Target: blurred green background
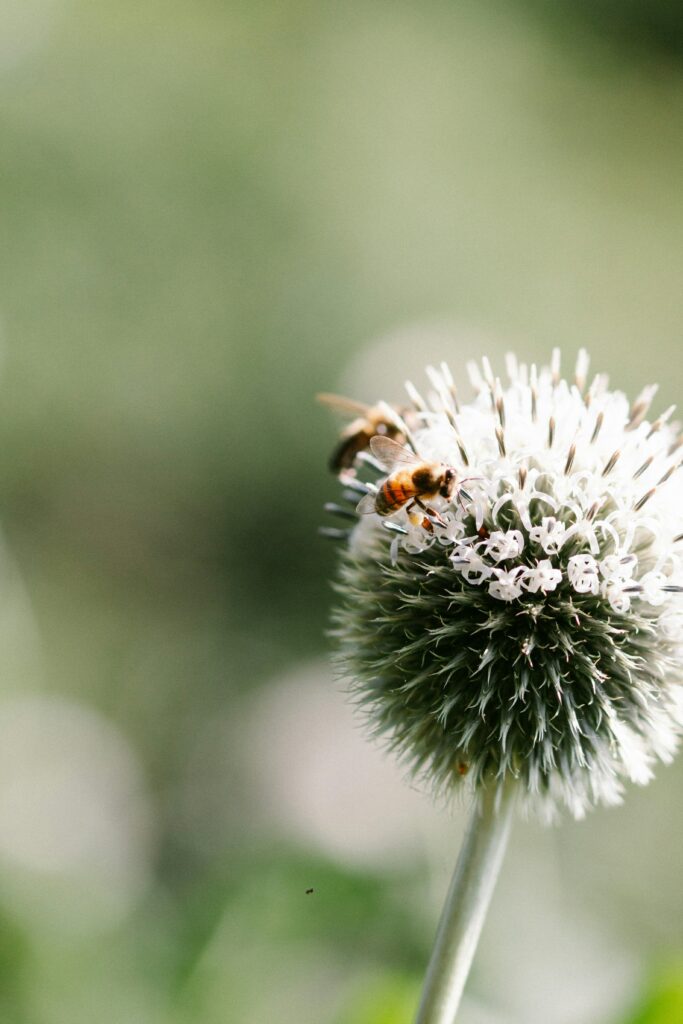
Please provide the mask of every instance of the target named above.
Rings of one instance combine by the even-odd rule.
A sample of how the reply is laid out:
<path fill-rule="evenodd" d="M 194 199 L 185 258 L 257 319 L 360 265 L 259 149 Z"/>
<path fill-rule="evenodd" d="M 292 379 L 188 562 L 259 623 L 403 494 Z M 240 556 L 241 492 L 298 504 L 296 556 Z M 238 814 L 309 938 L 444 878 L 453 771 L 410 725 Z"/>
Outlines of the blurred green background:
<path fill-rule="evenodd" d="M 0 517 L 4 530 L 0 613 L 0 1021 L 21 1024 L 409 1024 L 465 814 L 436 808 L 362 738 L 327 666 L 326 628 L 335 550 L 315 534 L 335 485 L 324 469 L 335 427 L 311 398 L 318 389 L 397 399 L 404 375 L 419 381 L 425 361 L 447 358 L 457 376 L 466 359 L 516 348 L 521 358 L 544 360 L 558 343 L 569 360 L 583 344 L 619 388 L 661 381 L 661 409 L 683 391 L 683 16 L 679 3 L 655 2 L 317 2 L 0 0 L 0 332 L 3 359 L 0 407 Z M 675 1024 L 683 1020 L 682 766 L 680 762 L 620 807 L 553 830 L 518 824 L 463 1007 L 462 1024 Z"/>

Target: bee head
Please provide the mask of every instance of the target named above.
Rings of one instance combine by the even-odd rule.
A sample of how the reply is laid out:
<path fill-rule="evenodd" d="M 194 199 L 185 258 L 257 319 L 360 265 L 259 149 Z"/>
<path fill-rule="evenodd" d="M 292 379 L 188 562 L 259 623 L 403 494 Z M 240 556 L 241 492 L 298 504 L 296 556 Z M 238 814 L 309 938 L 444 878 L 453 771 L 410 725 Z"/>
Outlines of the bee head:
<path fill-rule="evenodd" d="M 452 494 L 456 483 L 456 471 L 451 468 L 446 468 L 443 473 L 441 483 L 439 490 L 440 495 L 445 498 L 449 498 Z"/>

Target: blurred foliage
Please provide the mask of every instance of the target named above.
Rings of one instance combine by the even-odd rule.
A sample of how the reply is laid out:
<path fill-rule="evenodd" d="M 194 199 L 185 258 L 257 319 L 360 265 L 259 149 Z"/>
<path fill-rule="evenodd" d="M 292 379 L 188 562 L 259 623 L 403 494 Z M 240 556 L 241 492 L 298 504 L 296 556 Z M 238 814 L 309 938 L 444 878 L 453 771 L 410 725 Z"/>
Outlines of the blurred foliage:
<path fill-rule="evenodd" d="M 581 28 L 581 21 L 605 38 L 623 47 L 629 47 L 632 57 L 635 52 L 665 54 L 679 61 L 683 52 L 683 10 L 678 0 L 574 0 L 570 3 L 558 3 L 553 0 L 527 0 L 530 4 L 557 24 L 576 30 Z"/>
<path fill-rule="evenodd" d="M 107 720 L 146 787 L 149 841 L 121 843 L 123 903 L 92 898 L 87 835 L 68 876 L 24 864 L 7 828 L 8 807 L 29 818 L 45 805 L 27 800 L 17 811 L 0 777 L 0 1017 L 9 1024 L 256 1024 L 376 1023 L 406 1013 L 427 955 L 434 914 L 418 921 L 409 899 L 424 879 L 353 870 L 313 848 L 304 856 L 281 849 L 260 822 L 252 775 L 264 751 L 240 741 L 251 698 L 323 648 L 334 550 L 316 535 L 321 505 L 334 491 L 324 469 L 335 428 L 311 399 L 317 389 L 351 390 L 364 400 L 376 397 L 385 373 L 420 374 L 434 323 L 451 327 L 454 369 L 487 346 L 493 356 L 509 345 L 536 360 L 561 343 L 569 359 L 583 343 L 619 385 L 636 391 L 646 379 L 662 380 L 662 407 L 680 396 L 683 253 L 683 74 L 675 58 L 681 16 L 665 3 L 565 4 L 560 17 L 539 1 L 344 5 L 306 0 L 87 3 L 83 0 L 7 0 L 0 8 L 0 218 L 0 322 L 4 356 L 0 409 L 0 517 L 17 569 L 6 565 L 2 619 L 2 696 L 46 690 Z M 640 961 L 680 928 L 675 899 L 641 897 L 621 878 L 609 889 L 591 874 L 609 846 L 613 824 L 587 826 L 570 857 L 577 884 L 601 886 L 600 914 L 627 915 Z M 674 876 L 676 829 L 657 825 L 655 809 L 679 806 L 672 773 L 650 800 L 650 885 Z M 66 844 L 105 815 L 97 799 L 86 816 L 80 788 L 35 831 Z M 618 856 L 631 869 L 641 848 L 625 818 Z M 225 814 L 193 816 L 198 785 Z M 109 811 L 125 840 L 126 815 L 117 790 Z M 60 779 L 47 749 L 35 779 Z M 385 337 L 409 325 L 416 329 L 402 348 Z M 226 722 L 223 744 L 208 746 L 212 729 Z M 609 32 L 586 28 L 597 17 L 609 18 Z"/>
<path fill-rule="evenodd" d="M 628 1019 L 627 1024 L 677 1024 L 683 1020 L 683 966 L 679 964 L 663 971 L 658 972 L 650 985 L 642 1004 L 633 1017 Z"/>
<path fill-rule="evenodd" d="M 419 1000 L 421 982 L 418 978 L 405 975 L 387 973 L 366 984 L 352 1002 L 349 1008 L 343 1012 L 337 1024 L 409 1024 L 413 1019 Z"/>
<path fill-rule="evenodd" d="M 193 922 L 192 933 L 200 939 L 183 942 L 184 949 L 201 947 L 216 926 L 216 914 L 227 914 L 236 932 L 268 935 L 270 940 L 288 945 L 296 943 L 331 943 L 346 957 L 353 955 L 362 963 L 385 962 L 398 969 L 418 963 L 428 950 L 428 936 L 407 906 L 397 902 L 399 894 L 407 892 L 414 886 L 414 879 L 391 872 L 381 877 L 371 873 L 345 870 L 318 857 L 299 855 L 284 849 L 258 852 L 247 859 L 233 859 L 229 865 L 229 875 L 222 879 L 207 880 L 193 892 L 189 921 Z"/>
<path fill-rule="evenodd" d="M 344 871 L 323 860 L 281 849 L 230 865 L 230 876 L 196 889 L 193 898 L 194 911 L 189 914 L 190 929 L 181 944 L 188 955 L 178 976 L 177 998 L 181 1020 L 225 1020 L 226 1009 L 235 1024 L 249 1014 L 257 992 L 260 973 L 271 976 L 287 966 L 298 977 L 306 976 L 317 1005 L 306 1020 L 331 1020 L 334 1004 L 347 998 L 345 994 L 354 978 L 386 968 L 399 972 L 410 967 L 418 970 L 428 951 L 428 934 L 407 908 L 404 894 L 414 886 L 412 878 Z M 258 994 L 262 1019 L 274 1019 L 267 1008 L 280 1005 L 282 994 L 268 986 Z M 291 1008 L 286 1019 L 297 1019 Z"/>

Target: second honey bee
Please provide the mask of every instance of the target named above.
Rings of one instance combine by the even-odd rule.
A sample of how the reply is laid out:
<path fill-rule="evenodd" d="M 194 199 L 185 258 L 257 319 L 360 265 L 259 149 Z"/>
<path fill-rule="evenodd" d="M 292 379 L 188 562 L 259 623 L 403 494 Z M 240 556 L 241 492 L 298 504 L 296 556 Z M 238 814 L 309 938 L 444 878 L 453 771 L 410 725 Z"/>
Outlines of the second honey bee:
<path fill-rule="evenodd" d="M 362 498 L 357 507 L 357 511 L 362 514 L 375 513 L 381 516 L 388 516 L 404 508 L 410 516 L 416 506 L 428 517 L 424 525 L 434 519 L 441 521 L 439 514 L 426 503 L 437 498 L 450 499 L 459 487 L 458 474 L 455 468 L 444 463 L 424 460 L 394 440 L 386 437 L 377 436 L 370 439 L 369 446 L 373 456 L 390 472 L 381 483 L 376 493 L 369 493 Z"/>
<path fill-rule="evenodd" d="M 321 393 L 316 396 L 318 401 L 350 420 L 343 429 L 330 459 L 330 469 L 337 474 L 352 467 L 357 455 L 369 448 L 371 439 L 377 436 L 392 439 L 402 445 L 407 439 L 397 424 L 389 417 L 390 411 L 383 405 L 370 406 L 336 394 Z M 412 410 L 396 410 L 405 419 L 415 419 Z"/>

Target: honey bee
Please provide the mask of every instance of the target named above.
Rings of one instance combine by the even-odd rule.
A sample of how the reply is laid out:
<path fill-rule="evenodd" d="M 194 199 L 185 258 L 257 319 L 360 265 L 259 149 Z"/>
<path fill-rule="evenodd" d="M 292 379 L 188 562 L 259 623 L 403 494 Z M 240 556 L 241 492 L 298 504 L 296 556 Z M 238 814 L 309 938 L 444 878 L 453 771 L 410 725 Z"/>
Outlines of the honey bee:
<path fill-rule="evenodd" d="M 398 426 L 388 418 L 386 406 L 370 406 L 342 396 L 328 393 L 321 393 L 316 396 L 318 401 L 346 417 L 353 417 L 342 431 L 338 443 L 330 458 L 329 464 L 331 471 L 337 474 L 343 470 L 351 468 L 357 455 L 369 448 L 371 439 L 377 435 L 392 439 L 401 444 L 405 443 L 407 439 Z M 398 410 L 402 417 L 414 417 L 412 410 Z"/>
<path fill-rule="evenodd" d="M 416 506 L 426 515 L 429 524 L 431 519 L 442 522 L 438 512 L 425 503 L 438 497 L 450 499 L 464 481 L 458 482 L 458 474 L 455 468 L 444 463 L 424 460 L 392 438 L 376 436 L 370 439 L 369 446 L 374 457 L 389 471 L 389 475 L 381 482 L 376 493 L 367 493 L 357 505 L 357 511 L 362 514 L 376 513 L 381 516 L 387 516 L 405 508 L 409 515 Z"/>

